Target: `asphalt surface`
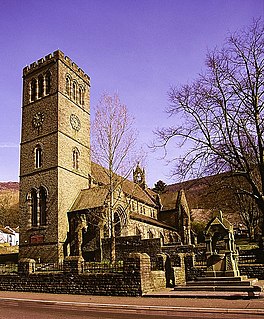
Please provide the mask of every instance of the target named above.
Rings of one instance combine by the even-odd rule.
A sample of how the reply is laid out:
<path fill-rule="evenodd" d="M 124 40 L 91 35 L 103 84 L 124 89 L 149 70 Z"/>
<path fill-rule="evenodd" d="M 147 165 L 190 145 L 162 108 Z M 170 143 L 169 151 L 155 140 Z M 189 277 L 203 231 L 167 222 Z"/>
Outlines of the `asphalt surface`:
<path fill-rule="evenodd" d="M 25 293 L 5 291 L 0 291 L 0 306 L 1 310 L 0 319 L 27 318 L 37 318 L 41 319 L 58 318 L 123 318 L 141 318 L 224 318 L 240 319 L 245 318 L 249 319 L 264 318 L 264 295 L 262 292 L 259 298 L 251 299 L 247 299 L 236 296 L 231 296 L 223 294 L 220 298 L 202 297 L 198 298 L 194 296 L 191 298 L 172 298 L 172 293 L 170 289 L 166 289 L 159 292 L 156 297 L 147 298 L 143 297 L 116 297 L 102 296 L 80 295 L 70 295 L 38 293 Z"/>

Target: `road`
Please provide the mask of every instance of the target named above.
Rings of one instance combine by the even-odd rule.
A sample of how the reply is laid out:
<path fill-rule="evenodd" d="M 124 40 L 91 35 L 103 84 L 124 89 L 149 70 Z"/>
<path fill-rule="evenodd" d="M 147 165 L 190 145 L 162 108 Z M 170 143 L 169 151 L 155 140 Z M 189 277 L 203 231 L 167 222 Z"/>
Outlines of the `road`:
<path fill-rule="evenodd" d="M 45 294 L 45 296 L 37 299 L 41 294 L 29 294 L 25 295 L 17 293 L 9 294 L 4 294 L 0 291 L 0 319 L 78 319 L 92 319 L 96 318 L 109 319 L 137 319 L 186 318 L 207 319 L 205 318 L 230 319 L 256 319 L 264 318 L 264 309 L 257 308 L 253 309 L 232 307 L 233 308 L 212 307 L 177 306 L 171 305 L 177 303 L 177 299 L 172 301 L 167 299 L 161 300 L 155 299 L 148 300 L 141 298 L 108 299 L 108 297 L 104 297 L 81 296 L 69 296 Z M 192 305 L 192 300 L 185 300 L 185 305 Z M 121 301 L 129 300 L 126 304 L 122 303 L 115 303 L 112 301 Z M 109 299 L 110 303 L 95 302 Z M 263 304 L 263 300 L 259 301 Z M 184 303 L 182 300 L 180 304 Z M 202 301 L 203 304 L 207 302 Z"/>

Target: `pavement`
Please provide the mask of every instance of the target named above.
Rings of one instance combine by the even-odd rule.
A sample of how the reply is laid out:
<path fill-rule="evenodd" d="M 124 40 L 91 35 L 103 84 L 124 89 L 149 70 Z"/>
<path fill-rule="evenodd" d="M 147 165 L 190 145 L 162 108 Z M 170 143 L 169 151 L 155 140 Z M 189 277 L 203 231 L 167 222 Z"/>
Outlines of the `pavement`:
<path fill-rule="evenodd" d="M 91 307 L 95 306 L 99 307 L 126 308 L 150 308 L 169 309 L 195 311 L 204 311 L 208 310 L 215 311 L 223 311 L 223 310 L 231 312 L 256 313 L 264 318 L 264 293 L 261 291 L 259 298 L 248 299 L 244 297 L 222 293 L 217 298 L 210 296 L 199 297 L 195 296 L 175 298 L 172 297 L 173 294 L 172 289 L 163 289 L 151 297 L 146 298 L 146 296 L 140 297 L 125 297 L 82 295 L 53 294 L 41 293 L 15 292 L 9 291 L 0 291 L 0 302 L 10 301 L 9 302 L 17 300 L 30 303 L 30 302 L 45 303 L 45 304 L 50 303 L 61 305 L 65 304 L 77 306 L 87 306 Z"/>

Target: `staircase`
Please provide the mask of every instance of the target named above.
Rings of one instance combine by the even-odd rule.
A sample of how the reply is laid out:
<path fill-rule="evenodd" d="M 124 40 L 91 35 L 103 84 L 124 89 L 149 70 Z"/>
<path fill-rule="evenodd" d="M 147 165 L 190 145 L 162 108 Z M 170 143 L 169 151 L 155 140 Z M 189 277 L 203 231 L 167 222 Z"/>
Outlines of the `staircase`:
<path fill-rule="evenodd" d="M 216 292 L 247 293 L 248 297 L 255 297 L 259 296 L 260 292 L 263 291 L 261 287 L 256 285 L 258 279 L 249 279 L 245 276 L 240 276 L 236 277 L 198 277 L 195 281 L 191 281 L 187 282 L 185 286 L 176 286 L 174 289 L 175 292 L 188 292 L 186 293 L 193 292 L 191 293 L 198 292 Z"/>

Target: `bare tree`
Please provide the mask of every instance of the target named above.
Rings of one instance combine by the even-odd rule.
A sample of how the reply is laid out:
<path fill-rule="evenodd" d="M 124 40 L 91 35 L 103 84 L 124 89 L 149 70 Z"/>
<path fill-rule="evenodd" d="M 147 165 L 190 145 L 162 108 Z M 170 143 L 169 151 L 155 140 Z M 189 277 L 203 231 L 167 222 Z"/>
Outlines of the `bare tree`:
<path fill-rule="evenodd" d="M 0 226 L 6 226 L 8 225 L 13 227 L 18 226 L 19 222 L 19 215 L 18 198 L 18 194 L 15 192 L 8 191 L 10 192 L 4 192 L 0 194 Z"/>
<path fill-rule="evenodd" d="M 169 92 L 170 105 L 167 110 L 170 116 L 177 116 L 177 126 L 161 129 L 156 132 L 159 138 L 159 145 L 166 147 L 170 140 L 178 140 L 180 146 L 185 146 L 187 150 L 183 156 L 178 159 L 174 172 L 184 177 L 192 175 L 199 176 L 229 171 L 234 176 L 239 176 L 248 186 L 240 191 L 251 196 L 264 216 L 264 147 L 263 134 L 264 124 L 263 120 L 264 94 L 264 28 L 262 20 L 257 20 L 249 27 L 239 31 L 227 37 L 226 41 L 222 48 L 213 50 L 207 54 L 205 72 L 190 84 L 171 88 Z M 261 235 L 264 236 L 264 228 Z"/>
<path fill-rule="evenodd" d="M 251 241 L 256 238 L 257 234 L 256 231 L 255 231 L 260 222 L 261 218 L 260 212 L 255 202 L 251 197 L 246 194 L 241 194 L 237 193 L 237 204 L 239 208 L 239 210 L 240 216 L 247 229 L 249 237 L 250 242 Z"/>
<path fill-rule="evenodd" d="M 115 234 L 120 225 L 120 220 L 117 218 L 116 211 L 117 206 L 121 199 L 122 185 L 125 180 L 131 173 L 136 161 L 135 149 L 136 143 L 136 132 L 133 126 L 133 119 L 129 114 L 126 105 L 122 104 L 117 94 L 111 95 L 107 94 L 103 94 L 95 110 L 95 117 L 92 126 L 92 157 L 94 161 L 104 167 L 104 172 L 107 177 L 108 197 L 109 201 L 108 206 L 108 210 L 105 215 L 108 221 L 108 229 L 111 242 L 110 257 L 111 262 L 115 261 Z M 104 213 L 101 217 L 105 218 Z M 128 203 L 125 204 L 128 208 Z"/>

